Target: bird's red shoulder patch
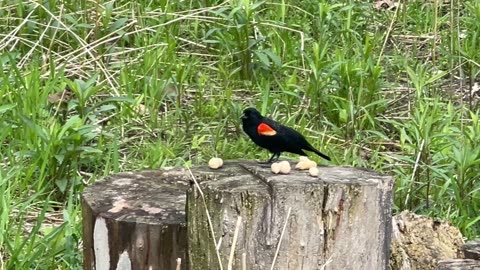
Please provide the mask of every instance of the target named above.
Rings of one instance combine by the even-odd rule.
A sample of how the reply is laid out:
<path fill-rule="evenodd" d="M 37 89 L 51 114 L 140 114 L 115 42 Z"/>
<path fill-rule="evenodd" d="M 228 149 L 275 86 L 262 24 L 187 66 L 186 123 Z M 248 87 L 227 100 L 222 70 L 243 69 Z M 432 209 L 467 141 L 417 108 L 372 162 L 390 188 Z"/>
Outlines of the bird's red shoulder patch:
<path fill-rule="evenodd" d="M 259 135 L 268 136 L 273 136 L 277 134 L 277 132 L 271 127 L 267 124 L 266 123 L 262 123 L 258 125 L 257 130 L 257 131 Z"/>

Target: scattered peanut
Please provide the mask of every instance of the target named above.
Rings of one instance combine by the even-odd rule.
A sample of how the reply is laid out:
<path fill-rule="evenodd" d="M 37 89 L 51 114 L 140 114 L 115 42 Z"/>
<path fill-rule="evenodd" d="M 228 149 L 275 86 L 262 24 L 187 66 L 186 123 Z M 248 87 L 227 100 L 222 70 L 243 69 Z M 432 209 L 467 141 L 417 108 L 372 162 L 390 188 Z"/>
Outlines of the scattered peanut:
<path fill-rule="evenodd" d="M 309 161 L 310 159 L 306 156 L 299 156 L 299 162 L 305 161 Z"/>
<path fill-rule="evenodd" d="M 217 169 L 223 166 L 223 160 L 220 158 L 214 157 L 209 160 L 208 165 L 211 169 Z"/>
<path fill-rule="evenodd" d="M 271 170 L 274 174 L 278 174 L 280 171 L 280 163 L 272 163 L 271 166 Z"/>
<path fill-rule="evenodd" d="M 318 166 L 316 165 L 318 164 L 314 161 L 310 160 L 301 160 L 296 164 L 295 169 L 304 170 L 310 169 L 310 168 Z"/>
<path fill-rule="evenodd" d="M 319 171 L 318 167 L 314 166 L 316 167 L 313 167 L 309 168 L 309 172 L 310 176 L 317 177 L 319 175 Z"/>
<path fill-rule="evenodd" d="M 280 165 L 280 173 L 284 174 L 288 174 L 291 170 L 291 167 L 289 162 L 287 161 L 283 161 L 279 163 Z"/>

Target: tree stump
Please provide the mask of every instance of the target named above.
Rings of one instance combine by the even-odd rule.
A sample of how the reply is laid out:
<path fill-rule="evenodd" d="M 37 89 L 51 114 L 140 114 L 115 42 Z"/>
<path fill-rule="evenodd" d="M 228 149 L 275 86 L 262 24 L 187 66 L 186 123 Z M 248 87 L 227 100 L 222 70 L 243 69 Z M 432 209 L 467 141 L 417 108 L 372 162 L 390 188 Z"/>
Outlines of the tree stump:
<path fill-rule="evenodd" d="M 171 170 L 122 173 L 111 176 L 85 189 L 82 198 L 83 230 L 84 248 L 84 270 L 107 270 L 112 269 L 125 270 L 132 269 L 136 270 L 149 269 L 176 269 L 177 258 L 182 258 L 181 269 L 186 269 L 186 249 L 187 245 L 185 211 L 186 190 L 189 184 L 185 170 L 178 169 Z"/>
<path fill-rule="evenodd" d="M 198 179 L 200 189 L 195 185 L 189 189 L 187 195 L 188 253 L 190 269 L 206 270 L 220 269 L 220 260 L 224 270 L 230 261 L 235 269 L 270 269 L 273 263 L 273 269 L 343 269 L 388 269 L 389 253 L 391 233 L 391 217 L 393 179 L 389 176 L 383 176 L 369 170 L 347 167 L 320 167 L 319 177 L 310 177 L 307 172 L 293 171 L 287 175 L 276 175 L 272 173 L 269 166 L 261 166 L 253 162 L 227 163 L 222 168 L 213 172 L 210 180 Z"/>
<path fill-rule="evenodd" d="M 385 269 L 388 262 L 388 253 L 391 229 L 392 178 L 359 169 L 335 167 L 321 167 L 320 178 L 309 177 L 305 172 L 294 171 L 289 175 L 273 175 L 268 167 L 263 167 L 253 162 L 242 161 L 238 162 L 227 162 L 220 170 L 212 170 L 205 166 L 192 168 L 192 173 L 184 169 L 122 173 L 111 176 L 85 189 L 82 198 L 84 234 L 84 269 L 177 269 L 177 257 L 182 259 L 181 269 L 219 269 L 214 245 L 219 245 L 219 255 L 223 265 L 227 264 L 238 217 L 243 217 L 238 227 L 237 239 L 233 255 L 236 270 L 244 259 L 247 269 L 269 269 L 279 247 L 274 269 L 329 269 Z M 199 190 L 192 186 L 192 176 L 204 190 L 205 205 Z M 211 236 L 211 231 L 207 221 L 205 204 L 210 214 L 215 241 Z M 188 240 L 185 213 L 186 193 L 188 188 Z"/>
<path fill-rule="evenodd" d="M 457 256 L 458 251 L 464 243 L 462 235 L 459 229 L 455 227 L 448 222 L 439 220 L 429 217 L 415 214 L 408 211 L 404 211 L 396 214 L 393 218 L 392 230 L 393 228 L 392 238 L 390 260 L 390 270 L 411 269 L 436 270 L 439 261 L 454 258 Z"/>
<path fill-rule="evenodd" d="M 464 257 L 468 259 L 471 259 L 480 261 L 480 238 L 479 240 L 475 240 L 469 241 L 463 245 L 462 250 L 464 254 Z"/>
<path fill-rule="evenodd" d="M 437 269 L 442 270 L 476 270 L 480 269 L 480 240 L 471 240 L 466 243 L 462 246 L 461 250 L 464 255 L 459 257 L 466 257 L 462 258 L 443 260 L 439 261 Z"/>
<path fill-rule="evenodd" d="M 449 260 L 443 260 L 439 261 L 437 270 L 476 270 L 480 269 L 480 261 L 469 259 L 451 259 Z"/>

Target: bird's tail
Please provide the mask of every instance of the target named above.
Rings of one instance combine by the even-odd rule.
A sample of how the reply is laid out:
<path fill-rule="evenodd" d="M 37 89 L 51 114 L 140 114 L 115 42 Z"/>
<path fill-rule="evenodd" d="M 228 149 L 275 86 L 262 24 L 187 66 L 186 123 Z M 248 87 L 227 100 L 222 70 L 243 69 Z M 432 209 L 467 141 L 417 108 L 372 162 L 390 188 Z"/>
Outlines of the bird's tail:
<path fill-rule="evenodd" d="M 327 161 L 331 161 L 330 157 L 328 157 L 328 156 L 324 154 L 312 147 L 311 146 L 311 151 L 312 151 L 321 157 L 327 160 Z"/>

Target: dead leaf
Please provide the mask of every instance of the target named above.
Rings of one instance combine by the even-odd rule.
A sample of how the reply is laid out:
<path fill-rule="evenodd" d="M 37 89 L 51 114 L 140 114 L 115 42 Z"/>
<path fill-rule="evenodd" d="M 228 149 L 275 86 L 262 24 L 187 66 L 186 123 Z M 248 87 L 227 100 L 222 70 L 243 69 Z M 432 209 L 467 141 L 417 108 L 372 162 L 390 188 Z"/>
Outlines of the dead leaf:
<path fill-rule="evenodd" d="M 374 4 L 374 8 L 378 10 L 393 10 L 398 7 L 398 3 L 399 2 L 395 3 L 391 0 L 376 0 Z"/>
<path fill-rule="evenodd" d="M 48 95 L 47 100 L 51 103 L 56 103 L 63 102 L 67 101 L 71 99 L 73 93 L 69 89 L 65 89 L 64 91 Z"/>

